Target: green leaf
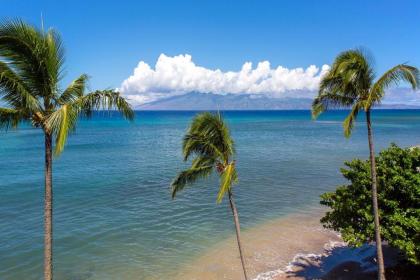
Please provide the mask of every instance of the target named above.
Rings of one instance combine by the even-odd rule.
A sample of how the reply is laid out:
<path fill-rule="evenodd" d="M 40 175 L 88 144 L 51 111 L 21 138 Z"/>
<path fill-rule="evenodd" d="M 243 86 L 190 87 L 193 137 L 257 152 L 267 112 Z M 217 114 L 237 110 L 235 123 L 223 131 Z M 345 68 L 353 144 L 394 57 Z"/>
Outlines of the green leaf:
<path fill-rule="evenodd" d="M 85 93 L 86 85 L 88 80 L 88 76 L 86 74 L 82 74 L 79 78 L 75 79 L 66 89 L 61 95 L 58 100 L 59 104 L 63 105 L 69 102 L 73 102 L 84 95 Z"/>
<path fill-rule="evenodd" d="M 224 196 L 231 188 L 233 184 L 237 182 L 237 175 L 234 162 L 231 162 L 226 166 L 224 170 L 221 174 L 220 184 L 219 191 L 217 197 L 217 203 L 221 202 Z"/>

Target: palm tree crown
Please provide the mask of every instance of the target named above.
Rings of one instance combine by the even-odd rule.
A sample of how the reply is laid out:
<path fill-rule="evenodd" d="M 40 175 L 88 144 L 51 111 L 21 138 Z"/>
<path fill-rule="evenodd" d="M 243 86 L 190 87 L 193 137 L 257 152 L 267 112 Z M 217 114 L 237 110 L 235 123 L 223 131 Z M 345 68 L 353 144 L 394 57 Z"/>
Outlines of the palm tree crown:
<path fill-rule="evenodd" d="M 176 176 L 171 185 L 172 189 L 172 198 L 188 184 L 192 184 L 199 178 L 207 177 L 215 170 L 220 174 L 220 184 L 216 202 L 221 202 L 226 193 L 228 194 L 229 204 L 233 215 L 239 252 L 245 280 L 248 280 L 245 258 L 241 244 L 239 216 L 233 196 L 232 185 L 237 182 L 238 178 L 233 158 L 235 154 L 234 142 L 230 135 L 229 129 L 219 113 L 201 113 L 194 118 L 183 140 L 183 147 L 184 161 L 186 161 L 192 156 L 194 156 L 191 167 L 181 172 Z"/>
<path fill-rule="evenodd" d="M 375 80 L 375 72 L 373 68 L 373 60 L 367 52 L 361 49 L 343 51 L 335 60 L 329 72 L 321 81 L 318 96 L 313 100 L 312 113 L 315 119 L 324 111 L 331 107 L 336 108 L 342 107 L 346 108 L 351 107 L 351 111 L 344 123 L 344 132 L 346 137 L 350 136 L 357 115 L 360 110 L 369 110 L 375 105 L 379 104 L 384 96 L 385 90 L 393 85 L 397 85 L 401 82 L 408 82 L 414 90 L 419 85 L 419 70 L 412 66 L 405 64 L 399 64 L 390 69 L 382 75 L 379 79 Z"/>
<path fill-rule="evenodd" d="M 55 155 L 60 154 L 63 150 L 68 134 L 75 129 L 76 122 L 79 116 L 91 117 L 93 109 L 118 109 L 127 119 L 133 119 L 134 114 L 129 105 L 118 93 L 111 90 L 93 92 L 86 95 L 88 76 L 83 74 L 72 82 L 68 87 L 62 90 L 60 84 L 63 74 L 64 52 L 59 34 L 52 29 L 45 31 L 29 25 L 19 20 L 0 23 L 0 72 L 0 97 L 6 107 L 0 109 L 0 129 L 16 128 L 23 121 L 30 121 L 33 126 L 42 128 L 44 132 L 55 137 Z"/>
<path fill-rule="evenodd" d="M 237 182 L 237 175 L 234 161 L 232 159 L 235 153 L 234 142 L 231 137 L 227 126 L 219 113 L 202 113 L 195 117 L 190 126 L 187 133 L 184 137 L 182 151 L 186 162 L 192 156 L 196 156 L 193 160 L 190 168 L 179 173 L 172 183 L 172 199 L 176 196 L 177 192 L 181 190 L 188 184 L 194 183 L 197 179 L 209 176 L 215 169 L 221 175 L 219 191 L 217 197 L 217 202 L 220 203 L 227 191 L 229 191 L 233 184 Z"/>

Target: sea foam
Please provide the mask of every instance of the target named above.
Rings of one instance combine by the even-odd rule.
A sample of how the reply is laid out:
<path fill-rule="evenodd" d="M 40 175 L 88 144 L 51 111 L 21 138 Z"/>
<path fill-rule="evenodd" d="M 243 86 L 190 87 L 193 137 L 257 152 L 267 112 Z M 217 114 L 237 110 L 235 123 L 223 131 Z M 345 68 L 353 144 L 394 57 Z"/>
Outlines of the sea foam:
<path fill-rule="evenodd" d="M 320 254 L 308 253 L 309 254 L 297 253 L 294 257 L 285 267 L 261 273 L 256 276 L 253 280 L 271 280 L 282 274 L 303 276 L 305 278 L 317 278 L 321 277 L 339 265 L 348 262 L 359 262 L 364 272 L 365 271 L 373 271 L 376 269 L 376 265 L 374 261 L 375 251 L 376 253 L 375 246 L 367 244 L 357 248 L 349 247 L 346 242 L 338 241 L 330 241 L 324 245 L 324 252 Z"/>

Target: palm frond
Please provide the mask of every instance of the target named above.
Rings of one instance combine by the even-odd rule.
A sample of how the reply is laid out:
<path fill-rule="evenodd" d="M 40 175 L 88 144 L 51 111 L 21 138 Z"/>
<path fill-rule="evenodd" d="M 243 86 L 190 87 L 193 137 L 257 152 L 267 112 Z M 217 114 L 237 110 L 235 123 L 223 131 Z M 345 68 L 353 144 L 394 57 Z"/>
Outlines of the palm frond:
<path fill-rule="evenodd" d="M 129 120 L 134 120 L 134 112 L 129 104 L 125 98 L 121 97 L 119 92 L 112 90 L 98 90 L 88 94 L 78 99 L 73 103 L 80 108 L 82 114 L 86 117 L 91 117 L 93 111 L 98 110 L 116 110 L 122 113 L 123 116 Z"/>
<path fill-rule="evenodd" d="M 55 155 L 59 155 L 63 150 L 69 133 L 74 132 L 78 118 L 80 115 L 88 117 L 92 117 L 92 111 L 101 109 L 110 110 L 116 109 L 121 112 L 123 116 L 130 120 L 133 120 L 134 114 L 129 103 L 115 91 L 107 90 L 103 91 L 96 91 L 87 95 L 80 97 L 74 101 L 64 104 L 57 110 L 48 116 L 45 122 L 45 129 L 56 136 Z"/>
<path fill-rule="evenodd" d="M 200 113 L 194 117 L 183 140 L 183 148 L 184 160 L 188 160 L 191 155 L 197 156 L 193 160 L 190 168 L 179 173 L 175 178 L 171 185 L 172 191 L 172 197 L 174 198 L 177 192 L 183 189 L 186 185 L 194 183 L 197 179 L 209 176 L 212 171 L 217 168 L 217 170 L 221 176 L 220 180 L 221 184 L 219 189 L 217 202 L 220 202 L 227 190 L 229 190 L 232 184 L 237 181 L 237 176 L 234 162 L 230 162 L 230 158 L 235 154 L 234 144 L 227 126 L 220 113 Z"/>
<path fill-rule="evenodd" d="M 360 102 L 357 102 L 353 105 L 349 114 L 346 118 L 343 123 L 344 134 L 346 138 L 350 137 L 351 133 L 357 118 L 357 116 L 360 110 L 363 110 L 364 106 L 364 102 L 362 101 L 358 101 Z"/>
<path fill-rule="evenodd" d="M 7 103 L 10 107 L 15 108 L 26 110 L 29 112 L 33 112 L 41 110 L 41 107 L 38 100 L 30 93 L 30 89 L 27 88 L 25 84 L 13 70 L 5 63 L 0 61 L 0 98 Z"/>
<path fill-rule="evenodd" d="M 63 53 L 61 45 L 58 35 L 54 32 L 50 31 L 46 34 L 38 29 L 19 20 L 0 22 L 0 56 L 7 60 L 16 73 L 22 78 L 29 89 L 35 96 L 40 96 L 44 98 L 51 98 L 56 94 L 59 75 L 63 60 Z"/>
<path fill-rule="evenodd" d="M 81 76 L 76 79 L 66 88 L 57 101 L 58 101 L 58 103 L 62 105 L 67 103 L 76 101 L 76 100 L 84 95 L 87 84 L 87 82 L 89 78 L 86 74 L 82 74 Z"/>
<path fill-rule="evenodd" d="M 374 78 L 374 72 L 372 66 L 373 62 L 371 57 L 364 49 L 355 49 L 342 52 L 336 58 L 329 72 L 321 79 L 318 95 L 314 100 L 312 106 L 312 116 L 315 120 L 321 113 L 330 108 L 347 108 L 352 106 L 359 101 L 367 98 L 367 94 Z M 351 121 L 351 116 L 350 118 L 346 121 Z"/>
<path fill-rule="evenodd" d="M 17 128 L 18 124 L 25 119 L 25 116 L 19 111 L 15 109 L 5 108 L 0 108 L 0 129 L 4 129 L 7 130 L 10 128 Z"/>
<path fill-rule="evenodd" d="M 235 162 L 230 162 L 232 163 L 227 164 L 221 175 L 220 182 L 219 192 L 218 193 L 216 202 L 219 203 L 221 202 L 224 196 L 231 188 L 234 183 L 237 183 L 238 178 L 235 166 Z"/>
<path fill-rule="evenodd" d="M 58 99 L 58 85 L 62 77 L 63 72 L 64 58 L 64 49 L 60 34 L 53 29 L 50 29 L 44 36 L 44 40 L 46 47 L 46 51 L 44 52 L 46 56 L 44 59 L 46 71 L 48 78 L 50 88 L 48 92 L 51 94 L 51 98 Z"/>
<path fill-rule="evenodd" d="M 205 166 L 212 166 L 214 167 L 217 161 L 215 158 L 211 157 L 207 157 L 199 156 L 200 157 L 196 157 L 192 162 L 191 167 L 193 168 L 197 168 Z"/>
<path fill-rule="evenodd" d="M 197 161 L 204 161 L 201 163 L 196 163 L 190 168 L 179 173 L 172 182 L 171 184 L 172 196 L 173 199 L 179 191 L 183 190 L 185 186 L 191 184 L 195 182 L 199 179 L 208 177 L 211 173 L 214 167 L 211 161 L 207 162 L 206 163 L 206 159 L 201 158 Z"/>
<path fill-rule="evenodd" d="M 367 90 L 371 87 L 375 76 L 373 69 L 373 59 L 367 51 L 362 49 L 352 49 L 340 53 L 335 60 L 330 73 L 336 77 L 340 77 L 341 81 L 341 91 L 347 95 L 351 95 L 352 97 L 361 96 L 362 94 L 366 94 Z"/>
<path fill-rule="evenodd" d="M 203 157 L 211 157 L 215 158 L 219 157 L 223 157 L 223 153 L 211 142 L 211 140 L 204 135 L 197 133 L 192 134 L 185 134 L 183 141 L 183 147 L 184 161 L 188 160 L 188 159 L 192 154 L 196 154 Z"/>
<path fill-rule="evenodd" d="M 346 108 L 352 105 L 355 101 L 353 98 L 336 93 L 335 94 L 327 91 L 322 91 L 324 92 L 320 92 L 318 96 L 313 100 L 312 107 L 312 119 L 316 119 L 320 114 L 329 109 L 333 109 Z"/>
<path fill-rule="evenodd" d="M 393 85 L 397 86 L 402 82 L 406 82 L 410 84 L 413 89 L 419 88 L 420 79 L 420 75 L 419 70 L 415 67 L 409 65 L 403 64 L 399 64 L 390 69 L 383 74 L 374 84 L 370 90 L 366 106 L 370 107 L 379 102 L 382 98 L 384 94 L 386 89 Z"/>
<path fill-rule="evenodd" d="M 51 133 L 56 137 L 55 150 L 56 155 L 60 154 L 64 148 L 67 137 L 70 132 L 74 131 L 79 115 L 90 117 L 93 111 L 101 109 L 120 111 L 124 117 L 133 120 L 134 114 L 129 103 L 117 92 L 111 90 L 97 91 L 84 95 L 86 84 L 88 77 L 84 74 L 71 83 L 69 87 L 60 94 L 59 83 L 61 79 L 64 60 L 64 49 L 60 36 L 55 30 L 51 29 L 46 32 L 35 27 L 27 24 L 20 20 L 13 20 L 0 22 L 0 57 L 4 60 L 0 64 L 0 97 L 10 109 L 2 111 L 3 125 L 8 127 L 16 125 L 17 115 L 21 119 L 31 120 L 34 126 L 41 126 L 46 133 Z"/>
<path fill-rule="evenodd" d="M 185 158 L 186 158 L 193 153 L 205 153 L 213 149 L 215 156 L 220 156 L 224 158 L 220 161 L 228 162 L 230 156 L 235 153 L 234 143 L 230 135 L 229 129 L 219 113 L 215 114 L 206 112 L 197 115 L 193 120 L 190 126 L 187 134 L 183 142 L 183 150 Z M 206 146 L 205 143 L 210 143 L 211 145 Z"/>
<path fill-rule="evenodd" d="M 373 57 L 366 49 L 360 48 L 342 51 L 336 58 L 334 62 L 330 71 L 334 76 L 341 75 L 347 76 L 348 79 L 358 83 L 366 83 L 365 87 L 371 83 L 374 78 L 374 73 L 373 68 L 374 62 Z"/>
<path fill-rule="evenodd" d="M 80 110 L 77 106 L 73 106 L 68 104 L 64 104 L 64 105 L 50 115 L 44 123 L 45 127 L 44 128 L 46 131 L 55 135 L 55 148 L 54 152 L 56 156 L 60 155 L 64 148 L 68 135 L 75 130 L 75 128 Z"/>

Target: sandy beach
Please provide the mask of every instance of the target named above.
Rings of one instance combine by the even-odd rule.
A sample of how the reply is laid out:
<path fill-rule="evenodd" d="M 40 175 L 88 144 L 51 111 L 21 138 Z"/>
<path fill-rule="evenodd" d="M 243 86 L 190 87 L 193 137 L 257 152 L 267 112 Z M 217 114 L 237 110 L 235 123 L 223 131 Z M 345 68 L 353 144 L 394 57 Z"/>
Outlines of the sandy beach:
<path fill-rule="evenodd" d="M 243 241 L 247 263 L 247 268 L 251 278 L 260 280 L 267 279 L 282 279 L 286 274 L 292 276 L 292 271 L 298 271 L 298 266 L 291 263 L 298 262 L 299 258 L 303 259 L 320 255 L 325 253 L 326 246 L 341 243 L 341 239 L 336 233 L 322 228 L 319 222 L 321 215 L 320 210 L 311 215 L 294 214 L 272 221 L 242 232 Z M 175 279 L 242 279 L 242 272 L 236 244 L 236 240 L 233 236 L 216 245 L 205 254 L 186 266 L 176 273 Z M 296 279 L 303 279 L 296 274 Z"/>
<path fill-rule="evenodd" d="M 322 213 L 319 209 L 310 214 L 292 214 L 242 232 L 243 241 L 247 263 L 247 269 L 251 279 L 258 280 L 272 280 L 327 279 L 371 279 L 375 266 L 373 258 L 375 251 L 373 246 L 366 246 L 355 249 L 347 247 L 337 233 L 323 228 L 319 221 Z M 204 279 L 228 279 L 232 280 L 243 279 L 240 261 L 236 244 L 236 240 L 233 236 L 216 245 L 207 252 L 175 273 L 170 278 L 195 280 Z"/>

